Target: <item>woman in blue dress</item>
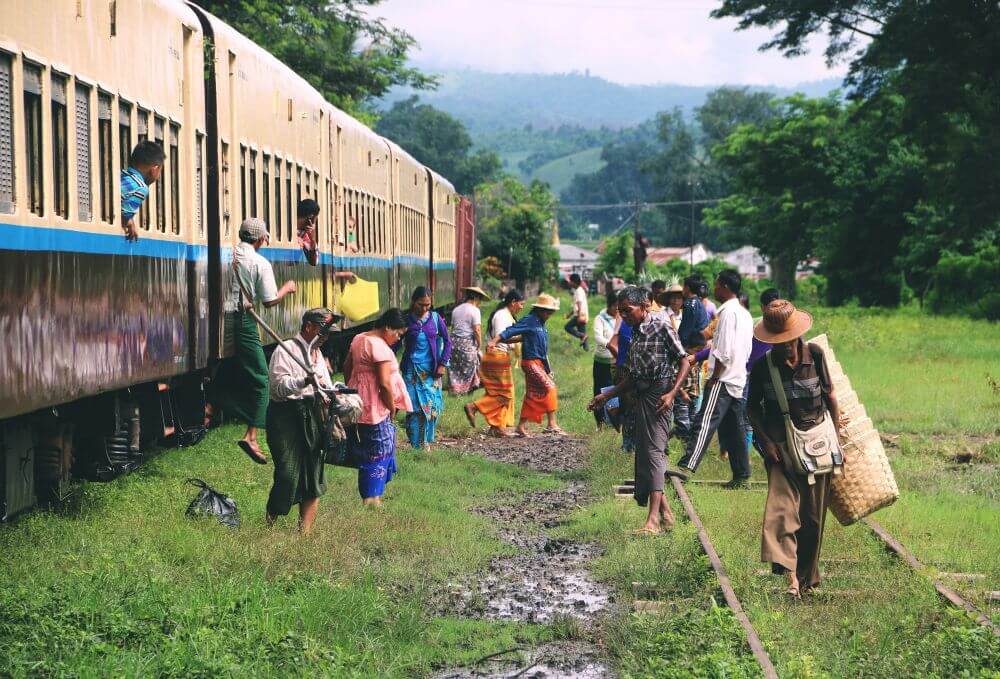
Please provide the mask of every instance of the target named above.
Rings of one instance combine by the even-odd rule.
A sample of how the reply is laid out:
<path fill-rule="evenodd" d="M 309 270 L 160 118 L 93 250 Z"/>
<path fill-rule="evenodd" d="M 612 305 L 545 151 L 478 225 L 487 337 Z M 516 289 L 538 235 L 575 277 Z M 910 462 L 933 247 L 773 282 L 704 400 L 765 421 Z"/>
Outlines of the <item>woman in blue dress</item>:
<path fill-rule="evenodd" d="M 416 288 L 411 296 L 411 306 L 406 318 L 408 326 L 403 339 L 402 373 L 414 410 L 406 415 L 405 426 L 410 445 L 416 449 L 428 448 L 435 439 L 437 420 L 443 409 L 441 381 L 451 356 L 452 344 L 443 318 L 433 308 L 432 292 L 423 286 Z"/>

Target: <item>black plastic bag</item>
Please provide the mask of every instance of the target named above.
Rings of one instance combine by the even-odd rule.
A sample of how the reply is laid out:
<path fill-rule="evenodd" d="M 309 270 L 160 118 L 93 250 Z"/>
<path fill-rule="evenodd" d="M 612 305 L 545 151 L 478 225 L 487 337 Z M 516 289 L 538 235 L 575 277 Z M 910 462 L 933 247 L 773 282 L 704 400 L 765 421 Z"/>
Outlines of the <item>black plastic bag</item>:
<path fill-rule="evenodd" d="M 215 516 L 220 523 L 231 528 L 239 528 L 240 520 L 238 509 L 234 500 L 218 492 L 201 479 L 190 478 L 186 481 L 201 489 L 197 496 L 191 502 L 186 512 L 188 516 L 198 518 L 198 517 Z"/>

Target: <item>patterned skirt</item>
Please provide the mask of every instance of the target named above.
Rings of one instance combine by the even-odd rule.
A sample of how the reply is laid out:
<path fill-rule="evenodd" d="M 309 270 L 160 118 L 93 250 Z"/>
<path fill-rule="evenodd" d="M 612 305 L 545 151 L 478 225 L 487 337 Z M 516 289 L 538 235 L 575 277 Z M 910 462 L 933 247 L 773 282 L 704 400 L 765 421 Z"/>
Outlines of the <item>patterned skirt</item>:
<path fill-rule="evenodd" d="M 358 488 L 361 499 L 383 496 L 386 485 L 393 477 L 397 469 L 395 457 L 396 445 L 396 427 L 389 416 L 376 425 L 356 424 L 356 437 L 349 434 L 348 439 L 352 441 L 352 456 L 358 463 Z"/>
<path fill-rule="evenodd" d="M 521 419 L 541 423 L 547 413 L 555 412 L 558 408 L 558 394 L 556 386 L 553 380 L 546 371 L 544 363 L 538 359 L 523 359 L 522 364 L 526 385 L 526 393 L 522 404 Z"/>
<path fill-rule="evenodd" d="M 498 428 L 513 426 L 515 418 L 515 388 L 513 379 L 512 362 L 508 353 L 502 352 L 487 352 L 482 359 L 481 372 L 482 383 L 485 389 L 486 395 L 474 402 L 476 409 L 482 413 L 490 426 Z"/>
<path fill-rule="evenodd" d="M 466 394 L 480 386 L 479 370 L 480 366 L 480 359 L 477 346 L 472 338 L 454 338 L 449 373 L 449 388 L 452 393 L 457 395 Z"/>

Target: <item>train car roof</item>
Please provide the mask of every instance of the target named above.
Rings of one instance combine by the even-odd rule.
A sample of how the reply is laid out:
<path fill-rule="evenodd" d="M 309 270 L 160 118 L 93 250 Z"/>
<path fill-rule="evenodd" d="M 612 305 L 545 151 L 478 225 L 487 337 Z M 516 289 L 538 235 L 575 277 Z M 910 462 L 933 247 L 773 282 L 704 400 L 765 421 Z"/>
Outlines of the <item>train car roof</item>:
<path fill-rule="evenodd" d="M 451 182 L 433 170 L 429 168 L 428 169 L 434 181 L 444 185 L 452 193 L 456 193 L 454 186 Z"/>
<path fill-rule="evenodd" d="M 425 167 L 403 148 L 387 137 L 382 137 L 383 141 L 388 145 L 393 155 L 407 161 L 413 165 L 423 168 Z"/>

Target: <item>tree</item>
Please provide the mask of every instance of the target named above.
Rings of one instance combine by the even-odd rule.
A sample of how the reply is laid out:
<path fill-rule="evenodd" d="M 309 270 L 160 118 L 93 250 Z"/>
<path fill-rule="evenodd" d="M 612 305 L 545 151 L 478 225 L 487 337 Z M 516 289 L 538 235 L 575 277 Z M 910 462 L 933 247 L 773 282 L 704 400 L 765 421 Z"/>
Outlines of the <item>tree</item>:
<path fill-rule="evenodd" d="M 363 9 L 379 4 L 380 0 L 194 0 L 200 5 L 266 49 L 305 79 L 333 104 L 353 115 L 370 118 L 365 106 L 396 85 L 407 85 L 421 90 L 435 85 L 435 80 L 406 65 L 408 52 L 416 42 L 404 31 L 386 26 L 382 20 L 369 17 Z"/>
<path fill-rule="evenodd" d="M 446 113 L 426 104 L 420 104 L 417 96 L 412 96 L 407 99 L 396 102 L 390 110 L 382 115 L 375 126 L 375 131 L 397 143 L 421 163 L 426 165 L 453 182 L 459 193 L 470 193 L 479 183 L 497 178 L 503 165 L 496 153 L 482 150 L 471 156 L 472 141 L 463 124 Z"/>
<path fill-rule="evenodd" d="M 618 276 L 627 281 L 634 281 L 636 275 L 633 258 L 634 235 L 630 230 L 617 236 L 613 236 L 604 240 L 603 251 L 599 257 L 595 273 L 603 273 L 609 276 Z"/>
<path fill-rule="evenodd" d="M 495 257 L 521 289 L 527 281 L 545 281 L 554 278 L 558 269 L 558 252 L 551 246 L 556 200 L 545 184 L 535 181 L 528 186 L 508 176 L 497 182 L 481 186 L 478 193 L 479 249 L 481 257 Z"/>
<path fill-rule="evenodd" d="M 760 125 L 772 118 L 774 114 L 773 102 L 775 97 L 769 92 L 752 92 L 746 87 L 731 87 L 725 86 L 712 91 L 707 96 L 704 104 L 696 109 L 695 116 L 701 131 L 704 146 L 710 151 L 716 145 L 724 141 L 741 125 L 746 124 Z"/>
<path fill-rule="evenodd" d="M 775 285 L 794 298 L 796 264 L 815 253 L 817 236 L 835 213 L 831 188 L 835 175 L 835 151 L 842 125 L 841 105 L 835 98 L 809 99 L 798 94 L 783 101 L 776 116 L 762 125 L 743 125 L 715 148 L 713 155 L 732 177 L 733 192 L 716 206 L 705 211 L 706 222 L 714 228 L 743 228 L 751 241 L 770 259 Z"/>

